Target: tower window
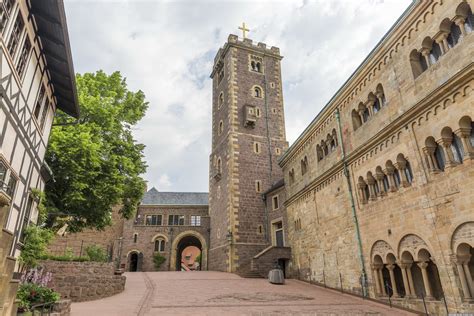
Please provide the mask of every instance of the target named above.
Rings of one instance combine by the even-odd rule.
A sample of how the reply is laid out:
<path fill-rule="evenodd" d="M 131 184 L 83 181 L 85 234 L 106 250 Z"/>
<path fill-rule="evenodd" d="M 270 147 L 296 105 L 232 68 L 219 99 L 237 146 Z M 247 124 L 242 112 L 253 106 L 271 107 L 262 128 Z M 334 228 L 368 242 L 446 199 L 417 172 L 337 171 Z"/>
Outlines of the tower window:
<path fill-rule="evenodd" d="M 255 108 L 256 117 L 261 117 L 261 112 L 259 108 L 257 108 L 259 107 Z"/>
<path fill-rule="evenodd" d="M 136 232 L 133 236 L 133 242 L 136 243 L 137 243 L 138 234 Z"/>
<path fill-rule="evenodd" d="M 256 180 L 255 183 L 255 188 L 257 193 L 261 192 L 261 182 L 260 180 Z"/>
<path fill-rule="evenodd" d="M 261 144 L 258 142 L 254 142 L 254 152 L 258 154 L 260 153 L 261 149 Z"/>
<path fill-rule="evenodd" d="M 249 62 L 249 67 L 252 72 L 261 73 L 263 73 L 263 59 L 260 57 L 254 55 L 250 55 L 249 58 L 250 64 Z"/>
<path fill-rule="evenodd" d="M 277 194 L 276 197 L 275 195 L 272 199 L 272 202 L 273 210 L 275 210 L 279 208 L 279 198 Z"/>
<path fill-rule="evenodd" d="M 221 121 L 219 122 L 218 135 L 221 135 L 223 131 L 223 121 Z"/>
<path fill-rule="evenodd" d="M 224 95 L 222 91 L 219 96 L 218 103 L 218 109 L 220 109 L 224 103 Z"/>
<path fill-rule="evenodd" d="M 263 97 L 262 88 L 258 86 L 254 86 L 253 89 L 253 97 L 257 98 L 261 98 Z"/>

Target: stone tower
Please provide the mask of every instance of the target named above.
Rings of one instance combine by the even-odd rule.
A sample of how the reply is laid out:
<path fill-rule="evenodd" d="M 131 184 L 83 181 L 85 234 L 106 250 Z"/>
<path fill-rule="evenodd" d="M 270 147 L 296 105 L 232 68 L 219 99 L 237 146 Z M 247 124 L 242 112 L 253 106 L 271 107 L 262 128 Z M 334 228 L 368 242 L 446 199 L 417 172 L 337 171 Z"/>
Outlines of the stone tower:
<path fill-rule="evenodd" d="M 282 172 L 276 161 L 288 145 L 286 141 L 281 76 L 281 58 L 279 48 L 273 47 L 268 49 L 264 43 L 253 44 L 251 39 L 240 40 L 236 35 L 229 35 L 227 43 L 217 52 L 211 76 L 213 83 L 212 132 L 212 151 L 210 156 L 209 209 L 211 220 L 209 263 L 209 270 L 215 270 L 242 273 L 249 271 L 251 258 L 269 245 L 267 221 L 268 214 L 261 194 L 267 190 L 276 182 L 282 178 Z"/>

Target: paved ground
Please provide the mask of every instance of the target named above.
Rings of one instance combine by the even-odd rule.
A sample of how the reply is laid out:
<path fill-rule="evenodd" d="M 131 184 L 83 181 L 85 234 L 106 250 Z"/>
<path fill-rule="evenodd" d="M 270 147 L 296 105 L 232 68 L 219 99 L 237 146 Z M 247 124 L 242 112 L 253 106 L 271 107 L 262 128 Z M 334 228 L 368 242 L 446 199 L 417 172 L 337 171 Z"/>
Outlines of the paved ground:
<path fill-rule="evenodd" d="M 285 285 L 271 285 L 264 279 L 245 279 L 233 274 L 217 272 L 206 272 L 166 272 L 126 273 L 127 279 L 125 291 L 117 295 L 107 298 L 89 302 L 77 303 L 72 304 L 72 316 L 159 315 L 184 315 L 189 316 L 208 315 L 307 315 L 412 315 L 407 313 L 355 297 L 319 287 L 295 280 L 287 280 Z"/>

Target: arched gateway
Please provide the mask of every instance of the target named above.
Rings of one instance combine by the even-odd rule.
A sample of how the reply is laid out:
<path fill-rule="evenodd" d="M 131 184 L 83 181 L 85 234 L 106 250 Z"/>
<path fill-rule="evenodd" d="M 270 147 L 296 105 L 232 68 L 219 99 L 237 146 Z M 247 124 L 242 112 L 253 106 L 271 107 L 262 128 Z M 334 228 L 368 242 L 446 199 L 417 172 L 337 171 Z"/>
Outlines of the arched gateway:
<path fill-rule="evenodd" d="M 201 252 L 200 270 L 207 270 L 207 244 L 205 239 L 199 232 L 193 231 L 188 230 L 181 233 L 175 237 L 171 246 L 170 266 L 170 270 L 175 271 L 181 271 L 182 254 L 184 249 L 190 246 L 198 247 Z"/>

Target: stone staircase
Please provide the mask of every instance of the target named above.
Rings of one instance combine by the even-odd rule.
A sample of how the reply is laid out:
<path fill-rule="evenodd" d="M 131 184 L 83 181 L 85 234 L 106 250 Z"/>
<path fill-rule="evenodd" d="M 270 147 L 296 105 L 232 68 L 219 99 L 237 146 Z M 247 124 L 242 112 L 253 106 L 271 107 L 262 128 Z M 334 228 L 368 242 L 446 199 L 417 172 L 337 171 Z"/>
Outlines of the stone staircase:
<path fill-rule="evenodd" d="M 263 278 L 263 276 L 257 270 L 253 270 L 252 267 L 251 261 L 248 262 L 240 265 L 237 272 L 238 275 L 244 278 Z"/>

